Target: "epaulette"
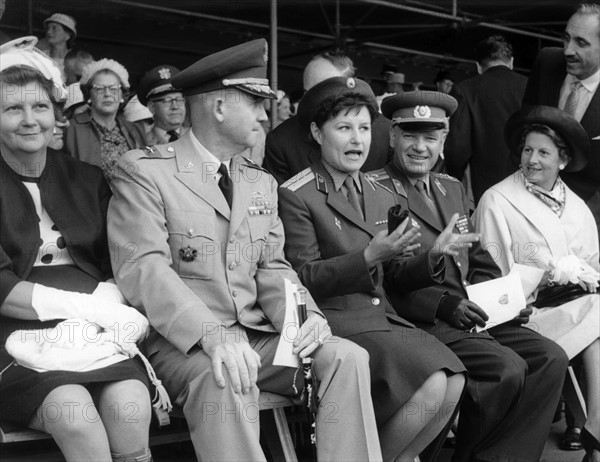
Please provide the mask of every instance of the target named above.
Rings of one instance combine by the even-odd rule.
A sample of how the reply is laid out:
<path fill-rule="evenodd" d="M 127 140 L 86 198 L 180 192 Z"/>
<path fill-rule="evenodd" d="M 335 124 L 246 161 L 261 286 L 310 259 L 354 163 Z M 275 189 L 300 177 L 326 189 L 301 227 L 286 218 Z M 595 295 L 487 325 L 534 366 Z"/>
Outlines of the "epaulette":
<path fill-rule="evenodd" d="M 283 183 L 280 187 L 288 189 L 292 191 L 295 191 L 315 178 L 315 175 L 312 169 L 308 167 L 292 177 Z"/>
<path fill-rule="evenodd" d="M 245 166 L 243 163 L 242 165 L 246 167 L 252 168 L 263 171 L 270 174 L 270 172 L 252 160 L 244 156 L 241 156 L 246 162 Z"/>
<path fill-rule="evenodd" d="M 378 170 L 377 170 L 370 172 L 369 172 L 365 175 L 368 179 L 376 181 L 380 181 L 389 179 L 389 175 L 387 171 L 383 168 Z"/>
<path fill-rule="evenodd" d="M 430 176 L 431 174 L 432 176 L 444 179 L 451 181 L 460 183 L 460 180 L 450 175 L 444 174 L 445 173 L 430 172 Z"/>

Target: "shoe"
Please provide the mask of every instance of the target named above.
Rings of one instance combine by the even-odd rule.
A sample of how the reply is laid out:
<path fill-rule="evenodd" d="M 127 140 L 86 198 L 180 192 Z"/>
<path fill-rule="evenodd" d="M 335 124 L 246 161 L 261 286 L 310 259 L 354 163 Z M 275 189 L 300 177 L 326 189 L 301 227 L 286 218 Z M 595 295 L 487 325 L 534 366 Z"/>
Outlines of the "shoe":
<path fill-rule="evenodd" d="M 600 452 L 600 442 L 584 427 L 581 432 L 580 439 L 583 446 L 586 452 L 586 456 L 584 457 L 584 461 L 588 461 L 592 462 L 594 459 L 592 458 L 594 452 Z"/>
<path fill-rule="evenodd" d="M 580 435 L 581 431 L 580 428 L 572 426 L 568 426 L 565 431 L 561 439 L 560 443 L 560 447 L 562 450 L 571 451 L 582 450 L 584 447 L 580 440 Z"/>

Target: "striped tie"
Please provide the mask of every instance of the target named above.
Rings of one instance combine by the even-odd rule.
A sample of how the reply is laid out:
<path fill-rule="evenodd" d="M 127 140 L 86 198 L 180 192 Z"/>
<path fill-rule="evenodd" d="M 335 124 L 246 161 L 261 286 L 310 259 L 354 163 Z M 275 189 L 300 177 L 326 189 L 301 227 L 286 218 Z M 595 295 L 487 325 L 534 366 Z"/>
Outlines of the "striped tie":
<path fill-rule="evenodd" d="M 580 90 L 584 87 L 578 79 L 577 81 L 573 82 L 571 91 L 568 96 L 563 111 L 577 119 L 576 115 L 580 99 Z"/>

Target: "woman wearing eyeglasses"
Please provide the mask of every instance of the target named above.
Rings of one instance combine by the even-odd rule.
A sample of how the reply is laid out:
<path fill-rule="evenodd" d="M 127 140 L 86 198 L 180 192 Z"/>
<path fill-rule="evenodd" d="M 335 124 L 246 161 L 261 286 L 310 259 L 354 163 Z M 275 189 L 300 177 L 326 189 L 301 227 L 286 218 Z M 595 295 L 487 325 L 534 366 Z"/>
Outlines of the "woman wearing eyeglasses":
<path fill-rule="evenodd" d="M 89 106 L 89 110 L 80 114 L 75 115 L 66 134 L 66 149 L 69 154 L 78 159 L 101 167 L 106 176 L 112 170 L 118 158 L 128 150 L 142 147 L 146 145 L 146 136 L 141 128 L 127 121 L 119 112 L 125 100 L 129 89 L 128 72 L 123 66 L 114 60 L 102 59 L 91 63 L 84 67 L 82 77 L 80 82 L 83 95 Z"/>

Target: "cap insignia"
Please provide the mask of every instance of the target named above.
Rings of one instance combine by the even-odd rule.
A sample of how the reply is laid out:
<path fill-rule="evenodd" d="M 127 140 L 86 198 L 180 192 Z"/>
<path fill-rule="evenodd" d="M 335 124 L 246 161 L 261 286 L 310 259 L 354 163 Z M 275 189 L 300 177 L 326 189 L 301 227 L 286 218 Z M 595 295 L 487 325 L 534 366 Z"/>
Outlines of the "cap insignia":
<path fill-rule="evenodd" d="M 431 111 L 429 107 L 427 106 L 415 106 L 413 113 L 414 117 L 417 118 L 430 118 L 431 116 Z"/>
<path fill-rule="evenodd" d="M 162 79 L 169 79 L 171 78 L 171 74 L 170 69 L 166 68 L 162 68 L 158 70 L 159 76 Z"/>
<path fill-rule="evenodd" d="M 356 87 L 356 83 L 355 79 L 350 77 L 351 78 L 348 78 L 346 82 L 346 86 L 350 89 L 354 89 Z"/>

